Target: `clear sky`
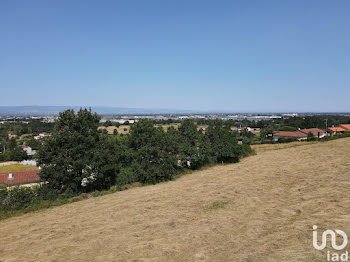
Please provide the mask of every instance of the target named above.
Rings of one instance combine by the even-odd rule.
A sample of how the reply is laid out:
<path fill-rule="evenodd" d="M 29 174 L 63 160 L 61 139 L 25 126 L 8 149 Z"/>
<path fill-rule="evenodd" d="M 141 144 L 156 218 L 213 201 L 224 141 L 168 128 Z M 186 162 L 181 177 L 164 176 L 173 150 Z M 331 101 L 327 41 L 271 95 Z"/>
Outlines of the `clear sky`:
<path fill-rule="evenodd" d="M 257 1 L 211 0 L 155 0 L 98 1 L 80 0 L 35 1 L 0 0 L 0 105 L 69 105 L 183 109 L 242 111 L 350 111 L 350 1 L 296 0 Z"/>

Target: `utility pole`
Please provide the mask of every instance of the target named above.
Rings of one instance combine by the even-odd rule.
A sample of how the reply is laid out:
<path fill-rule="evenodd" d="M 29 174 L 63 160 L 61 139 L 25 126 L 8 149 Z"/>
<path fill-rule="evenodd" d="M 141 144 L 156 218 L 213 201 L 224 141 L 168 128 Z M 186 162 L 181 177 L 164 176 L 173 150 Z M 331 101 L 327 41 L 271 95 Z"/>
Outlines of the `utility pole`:
<path fill-rule="evenodd" d="M 326 136 L 328 136 L 328 119 L 325 119 L 326 123 Z"/>

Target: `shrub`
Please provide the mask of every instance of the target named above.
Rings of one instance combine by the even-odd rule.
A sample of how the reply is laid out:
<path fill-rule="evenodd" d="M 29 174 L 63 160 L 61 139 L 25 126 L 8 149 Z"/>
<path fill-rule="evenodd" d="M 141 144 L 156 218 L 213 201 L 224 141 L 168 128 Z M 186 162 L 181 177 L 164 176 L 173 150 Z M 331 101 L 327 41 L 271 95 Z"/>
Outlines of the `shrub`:
<path fill-rule="evenodd" d="M 55 190 L 50 187 L 46 184 L 40 186 L 35 188 L 36 192 L 38 198 L 42 200 L 49 200 L 51 201 L 57 199 L 59 195 L 57 190 Z"/>
<path fill-rule="evenodd" d="M 6 210 L 17 210 L 24 209 L 31 205 L 31 204 L 35 202 L 36 198 L 34 191 L 31 188 L 27 187 L 15 187 L 8 191 L 7 197 L 3 200 L 3 205 Z"/>
<path fill-rule="evenodd" d="M 124 185 L 133 183 L 136 180 L 133 172 L 131 168 L 122 168 L 117 176 L 116 180 L 116 184 L 121 186 Z"/>
<path fill-rule="evenodd" d="M 278 139 L 278 143 L 287 143 L 299 141 L 295 138 L 287 137 L 281 137 Z"/>
<path fill-rule="evenodd" d="M 283 126 L 279 128 L 279 131 L 297 131 L 297 128 L 296 127 L 288 126 Z"/>
<path fill-rule="evenodd" d="M 251 145 L 245 144 L 240 145 L 242 146 L 242 155 L 240 156 L 245 157 L 253 153 L 253 149 L 249 146 Z"/>
<path fill-rule="evenodd" d="M 3 202 L 6 198 L 8 194 L 8 191 L 6 185 L 2 184 L 0 184 L 0 209 L 2 208 L 2 204 Z"/>

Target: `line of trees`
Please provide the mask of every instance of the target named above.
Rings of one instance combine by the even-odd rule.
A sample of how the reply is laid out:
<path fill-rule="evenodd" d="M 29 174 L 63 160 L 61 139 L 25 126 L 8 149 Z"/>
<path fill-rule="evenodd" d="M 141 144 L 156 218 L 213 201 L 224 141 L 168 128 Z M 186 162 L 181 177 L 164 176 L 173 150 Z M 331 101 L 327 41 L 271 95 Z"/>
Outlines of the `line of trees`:
<path fill-rule="evenodd" d="M 134 124 L 131 128 L 129 135 L 123 136 L 110 136 L 98 130 L 100 118 L 97 114 L 86 109 L 82 109 L 76 113 L 71 109 L 61 113 L 52 132 L 52 136 L 45 140 L 38 153 L 38 163 L 42 168 L 39 175 L 43 181 L 47 182 L 46 186 L 59 194 L 68 193 L 75 194 L 97 190 L 106 189 L 114 185 L 123 185 L 135 182 L 148 183 L 156 183 L 168 180 L 185 169 L 197 169 L 208 164 L 237 162 L 243 156 L 252 152 L 248 144 L 238 144 L 236 136 L 224 122 L 218 120 L 212 123 L 205 133 L 197 130 L 197 126 L 192 120 L 185 120 L 178 129 L 171 127 L 166 132 L 161 128 L 155 127 L 152 121 L 143 119 Z"/>

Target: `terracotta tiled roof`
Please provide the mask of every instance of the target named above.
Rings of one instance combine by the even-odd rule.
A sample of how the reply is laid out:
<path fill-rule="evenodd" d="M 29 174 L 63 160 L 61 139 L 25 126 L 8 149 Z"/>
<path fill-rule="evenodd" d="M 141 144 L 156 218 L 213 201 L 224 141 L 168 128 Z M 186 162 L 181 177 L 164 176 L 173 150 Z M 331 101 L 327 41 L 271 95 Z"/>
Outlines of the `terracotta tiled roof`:
<path fill-rule="evenodd" d="M 343 128 L 346 130 L 350 130 L 350 124 L 343 124 L 339 126 Z"/>
<path fill-rule="evenodd" d="M 304 133 L 299 131 L 274 131 L 273 134 L 275 136 L 289 137 L 300 138 L 307 137 L 307 134 Z"/>
<path fill-rule="evenodd" d="M 38 176 L 39 170 L 30 170 L 26 171 L 12 172 L 12 175 L 13 179 L 8 180 L 9 176 L 9 173 L 0 174 L 0 184 L 3 183 L 7 185 L 22 184 L 27 183 L 36 182 L 40 181 L 40 177 Z"/>
<path fill-rule="evenodd" d="M 314 136 L 318 136 L 318 134 L 323 135 L 321 134 L 325 133 L 325 131 L 321 129 L 315 128 L 312 128 L 308 129 L 303 129 L 299 130 L 299 131 L 304 133 L 308 135 L 311 132 Z"/>
<path fill-rule="evenodd" d="M 340 127 L 333 127 L 327 128 L 333 132 L 340 132 L 347 131 L 345 129 L 339 126 Z"/>

